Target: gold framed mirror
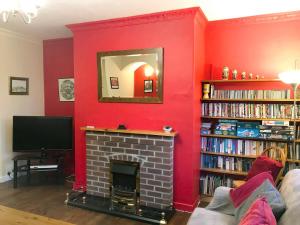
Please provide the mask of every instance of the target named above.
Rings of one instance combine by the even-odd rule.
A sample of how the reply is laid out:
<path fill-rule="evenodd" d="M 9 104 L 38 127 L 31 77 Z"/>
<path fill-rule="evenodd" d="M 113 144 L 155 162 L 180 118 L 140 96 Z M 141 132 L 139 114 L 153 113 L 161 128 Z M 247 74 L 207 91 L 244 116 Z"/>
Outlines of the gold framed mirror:
<path fill-rule="evenodd" d="M 100 102 L 118 102 L 141 103 L 163 103 L 163 48 L 153 48 L 151 49 L 129 50 L 102 52 L 97 52 L 98 76 L 98 97 Z"/>

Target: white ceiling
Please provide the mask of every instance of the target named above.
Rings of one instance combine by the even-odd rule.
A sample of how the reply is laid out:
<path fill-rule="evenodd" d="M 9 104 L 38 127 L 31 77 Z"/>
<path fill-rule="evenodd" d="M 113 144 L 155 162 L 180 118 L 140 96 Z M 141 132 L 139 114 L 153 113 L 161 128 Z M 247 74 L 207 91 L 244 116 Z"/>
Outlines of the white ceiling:
<path fill-rule="evenodd" d="M 171 10 L 199 6 L 203 11 L 209 21 L 232 18 L 272 13 L 294 11 L 300 10 L 300 0 L 83 0 L 44 0 L 45 4 L 39 11 L 38 17 L 29 25 L 24 24 L 21 18 L 17 18 L 11 17 L 7 24 L 0 21 L 0 28 L 6 29 L 45 40 L 55 38 L 69 37 L 73 35 L 64 25 L 82 22 L 102 20 L 143 14 Z"/>

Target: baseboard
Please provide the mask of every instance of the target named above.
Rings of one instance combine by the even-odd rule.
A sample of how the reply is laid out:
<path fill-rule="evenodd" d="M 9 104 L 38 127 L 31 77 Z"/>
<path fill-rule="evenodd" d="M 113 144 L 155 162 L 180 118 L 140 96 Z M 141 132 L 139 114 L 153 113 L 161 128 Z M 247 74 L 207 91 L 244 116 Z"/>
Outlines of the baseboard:
<path fill-rule="evenodd" d="M 174 202 L 174 206 L 176 210 L 180 211 L 191 212 L 198 206 L 200 200 L 200 196 L 198 196 L 194 202 L 193 204 L 187 204 L 178 202 Z"/>
<path fill-rule="evenodd" d="M 10 176 L 6 175 L 1 177 L 0 178 L 0 183 L 2 183 L 12 180 L 12 178 Z"/>

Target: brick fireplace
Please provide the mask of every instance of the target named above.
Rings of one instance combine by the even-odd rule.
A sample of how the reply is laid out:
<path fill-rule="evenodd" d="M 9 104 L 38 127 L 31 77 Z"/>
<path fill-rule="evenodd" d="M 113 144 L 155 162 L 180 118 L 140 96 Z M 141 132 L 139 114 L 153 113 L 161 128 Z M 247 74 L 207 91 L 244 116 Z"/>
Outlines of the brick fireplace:
<path fill-rule="evenodd" d="M 162 209 L 172 206 L 173 202 L 173 157 L 175 133 L 171 133 L 147 131 L 119 130 L 95 129 L 84 128 L 86 131 L 87 177 L 87 194 L 109 198 L 111 194 L 110 188 L 111 184 L 110 165 L 112 160 L 117 160 L 127 162 L 138 162 L 140 167 L 139 176 L 140 184 L 139 197 L 141 206 L 145 206 Z"/>

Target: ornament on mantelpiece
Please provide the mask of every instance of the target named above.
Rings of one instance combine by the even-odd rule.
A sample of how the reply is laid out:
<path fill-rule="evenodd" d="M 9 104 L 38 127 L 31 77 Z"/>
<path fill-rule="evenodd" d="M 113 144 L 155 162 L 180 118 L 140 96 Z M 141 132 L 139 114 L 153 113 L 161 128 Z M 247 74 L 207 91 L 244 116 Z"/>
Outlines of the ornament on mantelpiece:
<path fill-rule="evenodd" d="M 232 72 L 232 79 L 235 80 L 237 79 L 238 72 L 235 68 Z"/>
<path fill-rule="evenodd" d="M 222 78 L 224 80 L 228 80 L 229 74 L 229 68 L 226 66 L 223 67 Z"/>
<path fill-rule="evenodd" d="M 250 80 L 251 79 L 253 78 L 253 74 L 251 73 L 250 72 L 248 76 Z"/>
<path fill-rule="evenodd" d="M 259 79 L 261 77 L 258 75 L 256 75 L 256 79 Z"/>
<path fill-rule="evenodd" d="M 241 79 L 245 80 L 246 78 L 246 72 L 242 72 L 241 75 Z"/>

